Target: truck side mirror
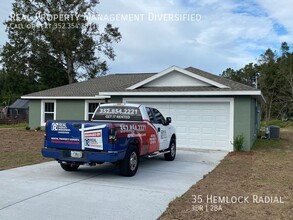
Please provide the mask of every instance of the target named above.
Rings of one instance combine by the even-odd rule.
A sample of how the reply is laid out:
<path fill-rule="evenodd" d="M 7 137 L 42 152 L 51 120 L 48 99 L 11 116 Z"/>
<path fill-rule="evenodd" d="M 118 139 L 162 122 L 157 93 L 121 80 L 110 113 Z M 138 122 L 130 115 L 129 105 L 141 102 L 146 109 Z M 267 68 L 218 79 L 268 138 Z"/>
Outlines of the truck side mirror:
<path fill-rule="evenodd" d="M 170 124 L 172 120 L 171 121 L 171 117 L 167 117 L 166 120 L 166 125 L 169 125 Z"/>

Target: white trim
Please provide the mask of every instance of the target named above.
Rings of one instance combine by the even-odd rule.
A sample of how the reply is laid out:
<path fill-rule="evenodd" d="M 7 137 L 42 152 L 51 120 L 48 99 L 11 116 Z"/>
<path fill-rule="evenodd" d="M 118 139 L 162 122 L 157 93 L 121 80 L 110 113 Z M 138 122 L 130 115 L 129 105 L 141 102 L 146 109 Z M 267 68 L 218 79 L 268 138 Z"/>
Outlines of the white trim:
<path fill-rule="evenodd" d="M 44 118 L 45 111 L 44 113 L 45 107 L 45 103 L 54 103 L 54 118 L 52 119 L 56 120 L 56 112 L 57 108 L 56 105 L 56 100 L 41 100 L 41 117 L 40 126 L 45 126 L 45 116 Z"/>
<path fill-rule="evenodd" d="M 176 66 L 173 66 L 169 68 L 165 70 L 164 70 L 157 74 L 131 86 L 126 89 L 129 90 L 133 90 L 138 88 L 167 74 L 173 71 L 177 71 L 196 79 L 211 85 L 215 86 L 219 88 L 230 88 L 227 86 L 214 81 L 198 75 L 195 73 L 193 73 L 184 69 L 180 68 Z"/>
<path fill-rule="evenodd" d="M 140 102 L 160 102 L 158 103 L 165 102 L 171 103 L 176 102 L 230 102 L 232 98 L 154 98 L 123 98 L 123 102 L 128 103 L 135 103 L 140 104 Z"/>
<path fill-rule="evenodd" d="M 229 103 L 230 111 L 229 125 L 230 129 L 229 134 L 229 149 L 228 149 L 231 153 L 234 149 L 233 145 L 234 129 L 234 98 L 154 98 L 123 98 L 123 102 L 141 103 L 146 102 L 156 102 L 160 103 L 165 102 L 172 103 L 179 102 L 190 102 L 188 103 L 194 102 L 192 103 L 200 102 L 211 103 L 215 102 L 220 103 Z"/>
<path fill-rule="evenodd" d="M 245 91 L 241 90 L 243 91 L 189 91 L 169 92 L 119 92 L 100 92 L 101 95 L 120 96 L 255 96 L 254 98 L 258 99 L 261 103 L 262 100 L 265 104 L 267 102 L 266 101 L 263 95 L 260 90 L 255 90 Z"/>
<path fill-rule="evenodd" d="M 97 96 L 21 96 L 21 99 L 44 99 L 48 100 L 65 99 L 70 99 L 68 100 L 77 99 L 105 99 L 110 98 L 112 97 L 107 95 L 105 96 L 95 95 Z"/>
<path fill-rule="evenodd" d="M 87 118 L 89 117 L 88 116 L 89 112 L 87 111 L 89 111 L 88 106 L 89 103 L 100 103 L 98 104 L 104 103 L 103 100 L 85 100 L 85 109 L 84 116 L 84 120 L 91 120 Z"/>
<path fill-rule="evenodd" d="M 114 92 L 102 92 L 98 93 L 101 95 L 118 96 L 145 96 L 149 95 L 154 96 L 176 96 L 195 95 L 213 95 L 217 96 L 228 95 L 251 95 L 262 96 L 261 91 L 258 90 L 254 91 L 250 91 L 252 90 L 248 91 L 188 91 L 160 92 Z"/>
<path fill-rule="evenodd" d="M 234 139 L 234 113 L 235 115 L 234 109 L 235 107 L 234 98 L 231 98 L 230 103 L 230 123 L 229 127 L 230 125 L 229 140 L 229 150 L 230 152 L 234 151 L 234 145 L 233 147 Z"/>

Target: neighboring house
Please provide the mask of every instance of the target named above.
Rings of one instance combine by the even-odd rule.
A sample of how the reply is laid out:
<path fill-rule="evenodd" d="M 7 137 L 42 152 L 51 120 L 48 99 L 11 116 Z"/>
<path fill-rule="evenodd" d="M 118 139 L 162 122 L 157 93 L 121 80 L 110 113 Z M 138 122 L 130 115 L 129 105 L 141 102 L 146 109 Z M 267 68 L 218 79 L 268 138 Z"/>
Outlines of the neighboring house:
<path fill-rule="evenodd" d="M 89 120 L 95 109 L 100 103 L 111 102 L 131 102 L 144 104 L 158 108 L 165 116 L 171 116 L 173 125 L 177 128 L 177 147 L 216 150 L 233 151 L 233 139 L 239 135 L 243 134 L 245 138 L 245 151 L 250 149 L 259 132 L 260 112 L 260 102 L 264 101 L 261 91 L 253 88 L 203 71 L 192 67 L 184 69 L 174 66 L 157 73 L 121 74 L 109 75 L 77 83 L 46 90 L 22 96 L 22 99 L 30 99 L 29 126 L 32 128 L 45 125 L 46 120 L 54 119 L 75 120 Z"/>
<path fill-rule="evenodd" d="M 14 103 L 9 106 L 8 105 L 7 116 L 10 118 L 21 120 L 26 120 L 28 118 L 29 106 L 29 100 L 27 100 L 17 99 Z"/>

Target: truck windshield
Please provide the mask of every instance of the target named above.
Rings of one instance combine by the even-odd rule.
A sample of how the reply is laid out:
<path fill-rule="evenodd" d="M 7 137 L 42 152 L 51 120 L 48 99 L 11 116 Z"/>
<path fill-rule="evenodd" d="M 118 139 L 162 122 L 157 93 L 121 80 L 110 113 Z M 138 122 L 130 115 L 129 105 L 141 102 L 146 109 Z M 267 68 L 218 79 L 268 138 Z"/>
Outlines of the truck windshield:
<path fill-rule="evenodd" d="M 142 121 L 142 116 L 140 111 L 139 108 L 135 107 L 125 106 L 102 106 L 98 108 L 93 117 L 92 120 L 114 120 L 125 121 L 123 120 L 130 121 Z"/>

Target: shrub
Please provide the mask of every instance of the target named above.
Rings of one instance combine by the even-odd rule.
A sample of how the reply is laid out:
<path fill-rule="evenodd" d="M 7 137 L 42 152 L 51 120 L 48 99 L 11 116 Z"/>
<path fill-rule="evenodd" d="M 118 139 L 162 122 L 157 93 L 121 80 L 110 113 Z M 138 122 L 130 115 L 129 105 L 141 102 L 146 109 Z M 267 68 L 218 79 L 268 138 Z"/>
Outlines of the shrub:
<path fill-rule="evenodd" d="M 39 126 L 35 128 L 35 131 L 40 131 L 41 129 L 41 127 Z"/>
<path fill-rule="evenodd" d="M 26 130 L 30 130 L 30 127 L 28 126 L 25 127 Z"/>
<path fill-rule="evenodd" d="M 243 134 L 239 135 L 234 138 L 234 141 L 233 146 L 234 144 L 234 149 L 237 151 L 242 151 L 244 146 L 243 147 L 244 142 L 244 138 L 245 139 Z"/>

